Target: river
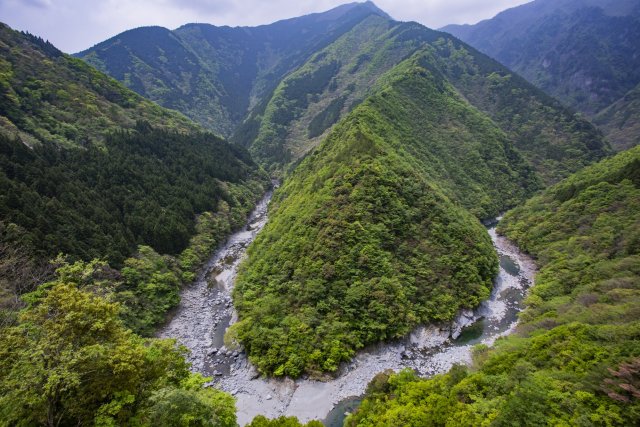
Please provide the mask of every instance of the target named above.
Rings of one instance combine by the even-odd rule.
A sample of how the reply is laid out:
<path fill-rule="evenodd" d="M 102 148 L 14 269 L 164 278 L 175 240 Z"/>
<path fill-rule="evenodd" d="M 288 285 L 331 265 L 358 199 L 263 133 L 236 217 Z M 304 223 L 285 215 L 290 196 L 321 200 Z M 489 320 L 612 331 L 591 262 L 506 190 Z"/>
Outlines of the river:
<path fill-rule="evenodd" d="M 257 206 L 244 229 L 232 235 L 224 246 L 215 253 L 203 269 L 195 283 L 183 290 L 181 302 L 172 320 L 160 331 L 159 336 L 175 338 L 191 350 L 190 360 L 193 370 L 213 378 L 211 384 L 234 395 L 237 399 L 238 421 L 242 427 L 259 414 L 274 418 L 282 415 L 296 416 L 303 422 L 313 419 L 322 419 L 329 426 L 340 426 L 345 412 L 355 407 L 369 382 L 377 373 L 389 369 L 396 370 L 412 368 L 425 377 L 446 371 L 455 363 L 470 363 L 472 347 L 479 343 L 490 345 L 499 337 L 509 334 L 514 330 L 523 299 L 533 280 L 535 269 L 534 262 L 504 237 L 497 235 L 495 228 L 497 221 L 487 227 L 500 258 L 500 268 L 490 298 L 474 310 L 464 310 L 451 323 L 419 327 L 403 340 L 375 345 L 359 352 L 351 362 L 343 365 L 336 378 L 326 382 L 308 380 L 274 379 L 260 378 L 242 351 L 226 349 L 223 340 L 225 329 L 237 319 L 230 299 L 238 266 L 244 257 L 247 247 L 266 223 L 268 202 L 272 196 L 269 192 Z"/>

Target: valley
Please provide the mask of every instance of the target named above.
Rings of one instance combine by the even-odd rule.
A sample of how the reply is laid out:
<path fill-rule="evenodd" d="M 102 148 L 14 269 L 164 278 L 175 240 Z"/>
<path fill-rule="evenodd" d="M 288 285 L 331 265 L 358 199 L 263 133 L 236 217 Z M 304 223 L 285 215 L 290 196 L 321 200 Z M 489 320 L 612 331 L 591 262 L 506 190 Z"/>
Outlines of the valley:
<path fill-rule="evenodd" d="M 400 22 L 368 0 L 258 26 L 232 26 L 185 22 L 130 28 L 76 54 L 68 55 L 44 38 L 0 24 L 0 425 L 95 426 L 338 427 L 525 425 L 628 426 L 640 421 L 640 164 L 637 53 L 640 30 L 639 0 L 535 0 L 473 25 L 450 25 L 437 32 L 417 22 Z M 53 0 L 39 6 L 43 15 L 60 6 Z"/>
<path fill-rule="evenodd" d="M 283 416 L 296 416 L 302 423 L 316 419 L 323 419 L 343 401 L 350 401 L 352 397 L 363 395 L 367 386 L 376 374 L 389 370 L 398 371 L 409 367 L 424 377 L 446 372 L 455 364 L 470 364 L 473 347 L 478 344 L 492 345 L 495 340 L 514 331 L 518 314 L 523 307 L 522 301 L 533 282 L 535 271 L 534 262 L 505 238 L 496 233 L 497 220 L 489 227 L 489 234 L 500 258 L 500 267 L 489 297 L 473 310 L 464 310 L 451 322 L 416 327 L 408 336 L 390 343 L 374 345 L 357 353 L 352 361 L 344 363 L 335 374 L 322 380 L 300 379 L 294 380 L 261 378 L 244 351 L 225 338 L 229 325 L 237 321 L 237 314 L 231 305 L 233 288 L 239 264 L 246 255 L 245 250 L 267 222 L 267 208 L 272 193 L 267 193 L 250 216 L 244 229 L 230 237 L 221 249 L 216 252 L 201 272 L 196 282 L 186 287 L 181 294 L 181 302 L 172 319 L 159 333 L 160 337 L 175 338 L 190 350 L 189 360 L 195 371 L 212 378 L 212 385 L 230 393 L 237 399 L 238 423 L 243 426 L 260 414 L 274 419 Z"/>

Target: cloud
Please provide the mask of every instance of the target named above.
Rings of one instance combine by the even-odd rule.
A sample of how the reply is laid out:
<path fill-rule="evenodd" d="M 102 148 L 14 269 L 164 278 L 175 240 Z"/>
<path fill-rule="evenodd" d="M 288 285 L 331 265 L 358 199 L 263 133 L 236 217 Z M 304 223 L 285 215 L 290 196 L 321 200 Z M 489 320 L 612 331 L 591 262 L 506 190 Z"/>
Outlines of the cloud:
<path fill-rule="evenodd" d="M 77 52 L 128 29 L 150 25 L 159 25 L 172 29 L 191 22 L 210 23 L 215 25 L 250 26 L 271 23 L 278 20 L 315 12 L 321 12 L 352 0 L 133 0 L 131 0 L 0 0 L 0 20 L 19 30 L 26 30 L 47 39 L 66 52 Z M 377 5 L 398 20 L 420 22 L 432 28 L 438 28 L 451 23 L 472 23 L 491 17 L 503 9 L 527 2 L 529 0 L 374 0 Z"/>

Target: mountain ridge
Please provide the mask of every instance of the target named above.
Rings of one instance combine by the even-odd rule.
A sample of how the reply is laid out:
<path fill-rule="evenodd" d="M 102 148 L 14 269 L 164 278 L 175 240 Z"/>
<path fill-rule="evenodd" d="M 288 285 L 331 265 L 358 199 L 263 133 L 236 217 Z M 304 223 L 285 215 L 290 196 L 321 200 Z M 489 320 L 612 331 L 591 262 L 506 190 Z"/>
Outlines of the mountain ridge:
<path fill-rule="evenodd" d="M 502 12 L 491 19 L 465 26 L 451 25 L 442 28 L 504 64 L 543 90 L 593 119 L 600 116 L 597 120 L 607 132 L 614 146 L 619 149 L 628 147 L 634 135 L 633 128 L 613 131 L 613 126 L 602 122 L 602 112 L 626 96 L 640 83 L 640 6 L 636 0 L 591 0 L 587 1 L 565 0 L 557 2 L 549 0 L 538 0 Z"/>
<path fill-rule="evenodd" d="M 75 55 L 122 81 L 133 90 L 165 106 L 179 110 L 204 126 L 225 136 L 229 136 L 251 108 L 285 75 L 314 52 L 329 43 L 366 17 L 373 14 L 388 16 L 370 2 L 348 4 L 328 11 L 280 21 L 256 27 L 219 27 L 209 24 L 186 24 L 172 31 L 164 29 L 163 33 L 172 35 L 176 53 L 186 59 L 172 64 L 158 63 L 157 58 L 162 57 L 166 46 L 149 38 L 147 32 L 157 31 L 157 27 L 144 27 L 133 30 L 137 34 L 144 34 L 148 40 L 142 45 L 138 45 L 139 40 L 132 40 L 133 47 L 125 41 L 134 33 L 128 32 L 122 33 Z M 183 71 L 171 67 L 189 65 Z M 228 46 L 234 50 L 221 50 L 219 46 Z"/>

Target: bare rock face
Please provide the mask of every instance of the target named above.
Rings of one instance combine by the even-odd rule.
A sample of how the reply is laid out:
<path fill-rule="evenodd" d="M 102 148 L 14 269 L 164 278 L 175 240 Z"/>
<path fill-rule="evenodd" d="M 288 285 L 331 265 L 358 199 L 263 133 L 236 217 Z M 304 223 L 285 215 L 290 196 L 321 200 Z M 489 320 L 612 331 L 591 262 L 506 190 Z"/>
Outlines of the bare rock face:
<path fill-rule="evenodd" d="M 469 326 L 475 322 L 479 318 L 473 310 L 469 309 L 464 309 L 466 310 L 462 310 L 451 324 L 450 337 L 455 340 L 459 337 L 465 327 Z"/>

